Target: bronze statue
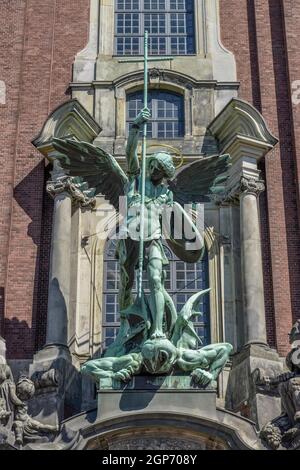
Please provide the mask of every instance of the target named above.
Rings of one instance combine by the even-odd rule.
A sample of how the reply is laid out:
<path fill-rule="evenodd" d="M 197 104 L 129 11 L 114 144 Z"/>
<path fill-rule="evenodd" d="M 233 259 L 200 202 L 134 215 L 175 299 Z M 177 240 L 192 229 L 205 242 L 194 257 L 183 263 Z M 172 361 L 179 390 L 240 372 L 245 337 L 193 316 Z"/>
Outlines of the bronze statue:
<path fill-rule="evenodd" d="M 150 374 L 167 373 L 173 366 L 192 374 L 194 380 L 206 384 L 214 380 L 224 365 L 232 349 L 230 345 L 216 345 L 198 349 L 200 341 L 193 327 L 191 319 L 195 313 L 195 306 L 207 291 L 198 293 L 190 299 L 179 314 L 164 286 L 164 267 L 168 262 L 162 243 L 163 235 L 171 248 L 181 260 L 191 263 L 200 260 L 205 250 L 203 237 L 198 229 L 193 212 L 185 209 L 184 204 L 208 202 L 216 193 L 224 192 L 224 185 L 228 177 L 227 171 L 230 165 L 229 155 L 206 157 L 186 166 L 176 172 L 171 154 L 161 152 L 147 156 L 145 166 L 141 172 L 137 151 L 140 130 L 150 118 L 150 112 L 146 107 L 138 115 L 130 131 L 126 150 L 127 172 L 123 171 L 112 155 L 100 148 L 90 144 L 69 139 L 53 139 L 53 145 L 57 152 L 55 157 L 65 172 L 74 179 L 74 183 L 81 189 L 85 196 L 92 197 L 102 193 L 118 211 L 121 196 L 126 208 L 125 219 L 120 228 L 116 254 L 120 264 L 119 302 L 121 323 L 118 335 L 115 341 L 104 353 L 105 358 L 89 362 L 83 367 L 83 371 L 99 377 L 115 375 L 125 380 L 143 368 Z M 143 268 L 147 273 L 150 295 L 146 296 L 141 287 Z M 139 266 L 138 293 L 135 301 L 132 296 L 135 272 Z M 168 210 L 174 213 L 172 221 L 166 230 L 164 226 L 164 215 Z M 183 219 L 184 230 L 175 234 L 176 217 Z M 183 338 L 184 346 L 179 345 Z M 192 235 L 186 238 L 186 232 Z"/>

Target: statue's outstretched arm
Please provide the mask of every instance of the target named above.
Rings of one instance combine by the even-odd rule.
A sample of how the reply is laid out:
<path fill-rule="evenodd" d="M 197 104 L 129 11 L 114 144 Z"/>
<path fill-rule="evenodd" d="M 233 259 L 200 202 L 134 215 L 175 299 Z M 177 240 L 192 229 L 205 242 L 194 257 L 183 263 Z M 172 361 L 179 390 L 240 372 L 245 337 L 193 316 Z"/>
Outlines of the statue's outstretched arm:
<path fill-rule="evenodd" d="M 128 170 L 128 174 L 133 176 L 139 174 L 139 164 L 137 152 L 140 130 L 143 124 L 150 119 L 150 113 L 149 109 L 145 108 L 139 114 L 135 120 L 130 130 L 126 150 L 126 154 Z"/>
<path fill-rule="evenodd" d="M 18 397 L 16 393 L 16 387 L 14 383 L 12 382 L 10 382 L 9 387 L 9 397 L 14 406 L 22 406 L 23 404 L 23 403 Z"/>

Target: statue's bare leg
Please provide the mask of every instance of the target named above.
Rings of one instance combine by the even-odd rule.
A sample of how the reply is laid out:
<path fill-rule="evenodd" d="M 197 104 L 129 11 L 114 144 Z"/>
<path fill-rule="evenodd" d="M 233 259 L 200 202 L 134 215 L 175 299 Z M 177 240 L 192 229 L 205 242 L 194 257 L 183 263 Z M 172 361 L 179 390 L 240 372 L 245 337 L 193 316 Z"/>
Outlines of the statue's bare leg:
<path fill-rule="evenodd" d="M 161 253 L 159 248 L 154 244 L 152 244 L 149 249 L 147 270 L 150 290 L 150 306 L 153 322 L 151 332 L 152 330 L 151 339 L 165 337 L 163 330 L 163 319 L 165 307 L 165 300 L 163 282 L 163 263 Z"/>
<path fill-rule="evenodd" d="M 106 357 L 121 355 L 125 354 L 125 348 L 124 344 L 129 328 L 129 323 L 125 313 L 126 308 L 133 304 L 132 294 L 131 294 L 134 281 L 134 270 L 138 257 L 137 245 L 130 239 L 122 239 L 118 242 L 116 256 L 118 258 L 120 267 L 120 274 L 118 298 L 120 317 L 120 327 L 115 341 L 105 350 L 104 355 Z"/>

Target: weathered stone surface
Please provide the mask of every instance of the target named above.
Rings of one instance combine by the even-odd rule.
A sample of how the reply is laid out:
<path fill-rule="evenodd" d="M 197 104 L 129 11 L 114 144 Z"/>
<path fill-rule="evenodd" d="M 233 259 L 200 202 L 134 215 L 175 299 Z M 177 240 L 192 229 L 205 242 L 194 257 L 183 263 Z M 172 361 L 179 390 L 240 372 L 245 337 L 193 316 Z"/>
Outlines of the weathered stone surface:
<path fill-rule="evenodd" d="M 282 362 L 275 350 L 272 350 L 266 346 L 251 344 L 232 357 L 232 368 L 229 377 L 226 399 L 226 408 L 235 412 L 241 412 L 243 416 L 255 421 L 260 428 L 280 412 L 280 399 L 275 396 L 270 396 L 262 391 L 257 392 L 254 381 L 255 379 L 252 374 L 258 369 L 265 371 L 265 375 L 275 376 L 283 372 L 283 367 Z"/>
<path fill-rule="evenodd" d="M 127 438 L 129 439 L 118 440 L 108 443 L 108 449 L 111 450 L 227 450 L 226 444 L 220 441 L 209 438 L 201 440 L 195 442 L 174 437 L 160 438 L 154 437 L 142 437 L 134 439 Z"/>
<path fill-rule="evenodd" d="M 195 16 L 198 27 L 196 31 L 198 47 L 194 56 L 178 56 L 172 63 L 168 62 L 162 66 L 160 62 L 153 62 L 151 66 L 154 72 L 150 76 L 152 86 L 162 85 L 184 95 L 186 138 L 175 144 L 184 148 L 184 154 L 191 155 L 206 152 L 214 153 L 215 140 L 205 136 L 208 123 L 238 91 L 235 62 L 233 55 L 223 48 L 219 34 L 219 21 L 218 0 L 201 0 L 195 4 Z M 74 65 L 73 81 L 71 85 L 73 95 L 91 112 L 104 130 L 97 140 L 101 146 L 107 148 L 110 152 L 119 153 L 114 147 L 120 137 L 125 137 L 125 117 L 126 93 L 142 85 L 143 77 L 142 63 L 121 63 L 114 55 L 114 39 L 113 35 L 114 1 L 109 0 L 105 4 L 92 0 L 90 12 L 90 36 L 88 45 L 77 54 Z M 109 114 L 102 111 L 109 108 Z"/>
<path fill-rule="evenodd" d="M 168 411 L 159 411 L 152 412 L 146 409 L 142 410 L 124 411 L 116 415 L 107 416 L 103 419 L 99 418 L 96 410 L 81 414 L 64 422 L 61 435 L 53 442 L 53 448 L 58 450 L 63 448 L 76 450 L 91 449 L 109 449 L 114 443 L 119 442 L 119 447 L 126 450 L 133 440 L 133 446 L 137 445 L 137 441 L 145 439 L 149 446 L 164 446 L 167 442 L 171 447 L 175 445 L 174 441 L 182 440 L 200 449 L 204 448 L 222 448 L 252 450 L 260 450 L 264 448 L 260 442 L 253 422 L 219 408 L 212 414 L 204 408 L 201 413 L 194 410 L 194 414 Z M 39 445 L 40 449 L 45 448 L 49 449 L 49 445 Z M 162 442 L 157 442 L 158 436 L 163 436 Z M 156 400 L 163 398 L 163 393 L 160 393 Z"/>
<path fill-rule="evenodd" d="M 124 387 L 122 383 L 115 381 L 110 389 L 106 379 L 100 381 L 100 387 L 98 391 L 98 417 L 102 420 L 114 416 L 119 416 L 123 413 L 133 413 L 137 412 L 154 413 L 170 412 L 198 416 L 204 413 L 212 417 L 216 415 L 216 390 L 201 390 L 196 386 L 192 385 L 188 377 L 176 376 L 170 377 L 160 376 L 154 377 L 144 376 L 140 376 L 135 378 L 129 384 Z"/>
<path fill-rule="evenodd" d="M 30 404 L 30 412 L 33 417 L 46 424 L 58 426 L 64 418 L 66 408 L 70 414 L 79 412 L 81 404 L 81 379 L 77 369 L 72 364 L 70 353 L 66 347 L 55 345 L 45 347 L 34 356 L 34 360 L 30 368 L 30 375 L 38 384 L 36 397 Z M 48 374 L 51 369 L 53 375 L 51 379 Z M 45 381 L 44 386 L 40 386 L 40 381 Z"/>

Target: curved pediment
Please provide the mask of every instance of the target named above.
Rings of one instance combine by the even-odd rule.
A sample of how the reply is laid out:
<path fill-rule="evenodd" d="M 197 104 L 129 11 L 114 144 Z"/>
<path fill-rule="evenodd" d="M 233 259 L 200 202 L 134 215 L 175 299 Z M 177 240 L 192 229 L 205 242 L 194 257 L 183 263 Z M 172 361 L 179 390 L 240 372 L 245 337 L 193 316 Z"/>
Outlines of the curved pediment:
<path fill-rule="evenodd" d="M 233 98 L 228 104 L 211 123 L 208 128 L 210 132 L 214 135 L 218 141 L 221 152 L 228 152 L 233 143 L 237 141 L 250 144 L 253 146 L 261 149 L 261 153 L 260 158 L 264 155 L 277 144 L 278 140 L 271 132 L 268 127 L 264 118 L 257 109 L 245 101 L 235 98 Z"/>
<path fill-rule="evenodd" d="M 68 136 L 80 141 L 83 141 L 92 143 L 102 129 L 77 99 L 72 99 L 59 106 L 49 115 L 44 124 L 40 133 L 31 143 L 48 158 L 49 146 L 53 137 L 62 138 Z"/>

